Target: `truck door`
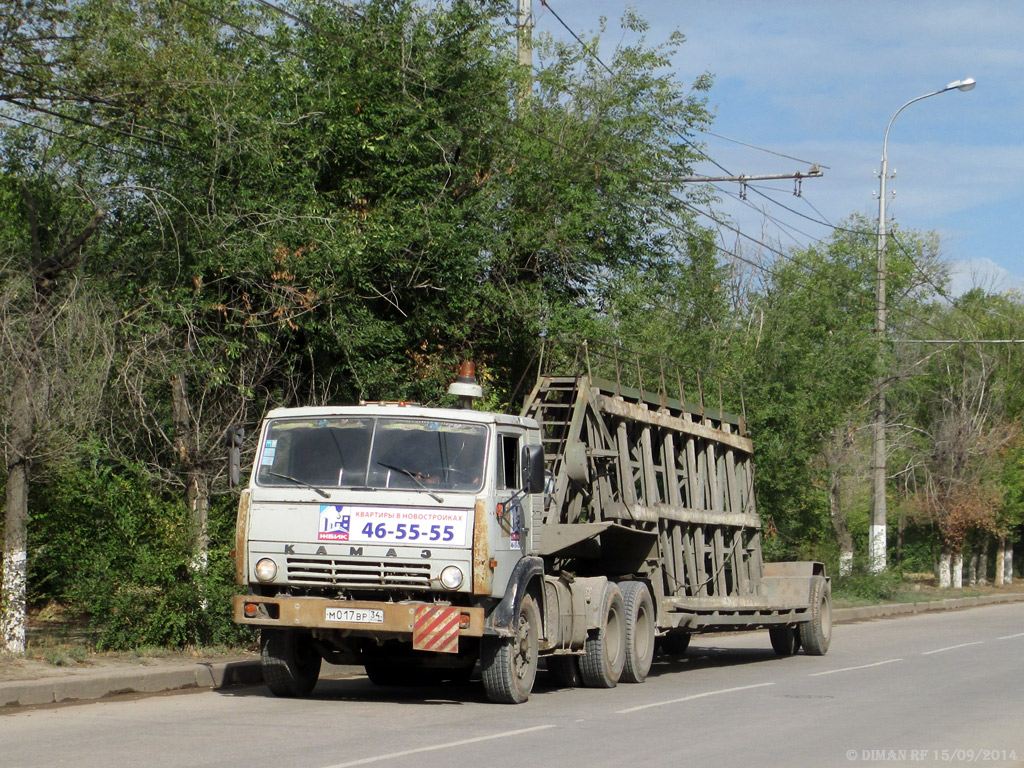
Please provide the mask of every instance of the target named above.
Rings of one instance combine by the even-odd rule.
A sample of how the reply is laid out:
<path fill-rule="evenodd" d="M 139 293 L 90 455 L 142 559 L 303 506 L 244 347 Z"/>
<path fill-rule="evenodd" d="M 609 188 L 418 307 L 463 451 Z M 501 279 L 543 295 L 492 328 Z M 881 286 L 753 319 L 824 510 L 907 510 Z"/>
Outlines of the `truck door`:
<path fill-rule="evenodd" d="M 523 436 L 521 432 L 499 431 L 498 436 L 497 476 L 496 480 L 497 500 L 501 533 L 501 548 L 528 553 L 531 549 L 529 539 L 530 532 L 529 527 L 532 516 L 532 500 L 530 496 L 522 494 L 521 451 Z"/>

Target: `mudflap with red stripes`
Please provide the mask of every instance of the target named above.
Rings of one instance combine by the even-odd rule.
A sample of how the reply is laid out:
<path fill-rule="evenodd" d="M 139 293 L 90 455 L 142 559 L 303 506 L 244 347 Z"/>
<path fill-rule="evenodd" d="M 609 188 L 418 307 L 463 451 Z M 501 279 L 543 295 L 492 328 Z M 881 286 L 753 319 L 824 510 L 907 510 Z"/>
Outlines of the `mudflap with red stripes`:
<path fill-rule="evenodd" d="M 413 649 L 445 653 L 458 653 L 458 647 L 460 612 L 456 607 L 422 605 L 417 607 L 414 616 Z"/>

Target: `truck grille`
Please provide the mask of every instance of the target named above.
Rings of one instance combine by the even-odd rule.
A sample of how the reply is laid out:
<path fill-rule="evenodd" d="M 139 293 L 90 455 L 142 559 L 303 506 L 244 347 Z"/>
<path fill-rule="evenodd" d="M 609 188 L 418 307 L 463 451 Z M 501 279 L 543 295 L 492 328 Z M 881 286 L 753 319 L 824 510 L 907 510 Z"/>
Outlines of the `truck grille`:
<path fill-rule="evenodd" d="M 354 560 L 339 558 L 303 556 L 287 558 L 287 575 L 289 584 L 312 586 L 371 587 L 377 586 L 430 589 L 430 568 L 429 563 L 392 561 Z"/>

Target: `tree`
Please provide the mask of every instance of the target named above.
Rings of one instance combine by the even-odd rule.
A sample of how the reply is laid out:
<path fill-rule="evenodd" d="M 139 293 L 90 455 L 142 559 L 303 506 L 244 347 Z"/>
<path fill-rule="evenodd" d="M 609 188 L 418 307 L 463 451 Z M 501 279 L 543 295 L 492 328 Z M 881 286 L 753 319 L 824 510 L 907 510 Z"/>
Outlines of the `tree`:
<path fill-rule="evenodd" d="M 874 246 L 865 222 L 852 218 L 823 247 L 794 252 L 784 264 L 775 263 L 760 290 L 749 300 L 757 321 L 749 323 L 739 357 L 747 392 L 747 406 L 758 449 L 759 504 L 761 511 L 784 536 L 792 540 L 822 537 L 823 522 L 830 520 L 848 558 L 851 542 L 837 498 L 827 489 L 837 489 L 838 454 L 832 463 L 819 464 L 818 457 L 825 453 L 837 430 L 843 429 L 869 398 L 878 344 L 871 331 Z M 822 467 L 824 477 L 814 467 Z"/>
<path fill-rule="evenodd" d="M 1011 527 L 1013 505 L 1006 496 L 1014 484 L 1006 482 L 1019 429 L 1014 416 L 1017 389 L 1006 377 L 1011 370 L 1005 351 L 994 345 L 966 343 L 932 347 L 917 366 L 919 377 L 900 388 L 908 423 L 915 435 L 907 464 L 914 466 L 911 496 L 919 521 L 936 527 L 940 537 L 940 585 L 960 587 L 963 552 L 973 533 L 984 543 L 994 533 L 1003 543 Z M 916 336 L 938 331 L 951 338 L 979 339 L 1012 332 L 1006 321 L 1019 313 L 1005 297 L 991 296 L 978 288 L 958 298 L 952 305 L 935 305 L 926 321 L 929 328 L 915 328 Z M 1000 584 L 1001 570 L 997 562 L 996 577 Z"/>
<path fill-rule="evenodd" d="M 110 338 L 95 297 L 79 284 L 78 271 L 86 246 L 103 220 L 103 211 L 75 191 L 71 180 L 58 177 L 51 167 L 20 164 L 18 154 L 10 153 L 0 174 L 0 228 L 3 232 L 0 260 L 4 265 L 0 287 L 0 344 L 6 361 L 0 374 L 0 407 L 4 415 L 0 437 L 6 477 L 1 638 L 5 651 L 17 654 L 25 650 L 26 588 L 30 481 L 34 464 L 49 458 L 53 460 L 73 451 L 77 436 L 88 429 L 94 419 L 110 359 Z"/>
<path fill-rule="evenodd" d="M 72 167 L 107 215 L 87 242 L 91 253 L 75 268 L 99 284 L 117 309 L 117 371 L 106 393 L 106 461 L 146 469 L 159 486 L 180 492 L 191 510 L 197 565 L 203 562 L 206 511 L 223 478 L 221 438 L 228 425 L 255 425 L 267 406 L 386 398 L 437 400 L 458 359 L 477 357 L 500 406 L 509 401 L 546 328 L 553 334 L 603 326 L 594 316 L 613 307 L 619 287 L 636 289 L 664 278 L 702 298 L 690 311 L 694 335 L 720 320 L 714 279 L 700 274 L 714 252 L 693 225 L 688 198 L 671 193 L 662 180 L 687 171 L 695 155 L 688 132 L 709 119 L 703 97 L 709 78 L 684 88 L 669 70 L 671 48 L 637 43 L 617 50 L 610 76 L 585 51 L 543 42 L 541 72 L 529 110 L 516 110 L 511 97 L 519 84 L 504 3 L 369 1 L 346 8 L 314 0 L 289 3 L 286 14 L 256 2 L 165 3 L 160 0 L 78 0 L 51 17 L 47 5 L 24 0 L 15 49 L 39 71 L 8 65 L 2 82 L 29 136 L 53 135 L 53 167 Z M 31 35 L 43 27 L 53 31 L 42 51 Z M 629 14 L 625 23 L 638 32 L 643 25 Z"/>

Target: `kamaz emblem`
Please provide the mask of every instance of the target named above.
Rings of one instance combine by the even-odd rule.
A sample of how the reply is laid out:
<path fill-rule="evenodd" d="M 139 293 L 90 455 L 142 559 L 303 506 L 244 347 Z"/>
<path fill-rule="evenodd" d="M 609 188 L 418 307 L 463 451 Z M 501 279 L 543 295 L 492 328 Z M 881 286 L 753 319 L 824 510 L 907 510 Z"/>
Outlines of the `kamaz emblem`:
<path fill-rule="evenodd" d="M 365 556 L 363 547 L 350 546 L 347 556 L 352 557 L 360 557 Z M 284 553 L 288 555 L 296 555 L 295 544 L 284 544 Z M 433 556 L 430 549 L 421 549 L 419 555 L 421 559 L 429 559 Z M 393 548 L 389 548 L 383 557 L 393 558 L 398 557 L 397 551 Z M 326 548 L 320 545 L 314 554 L 319 555 L 328 555 Z"/>

